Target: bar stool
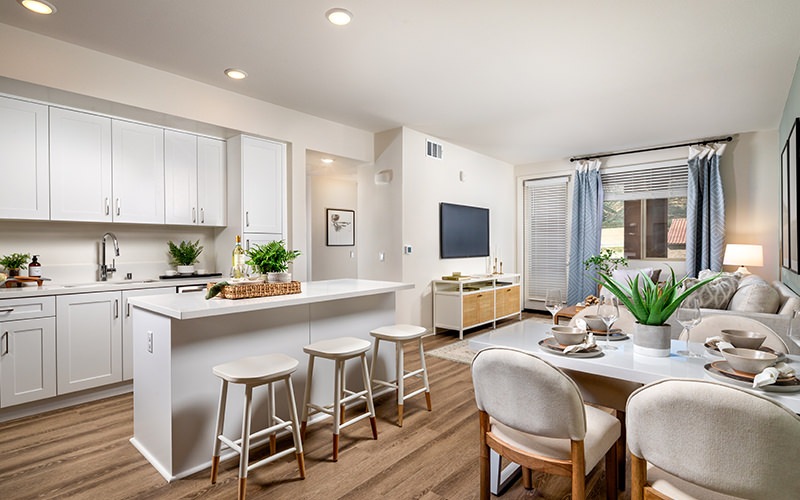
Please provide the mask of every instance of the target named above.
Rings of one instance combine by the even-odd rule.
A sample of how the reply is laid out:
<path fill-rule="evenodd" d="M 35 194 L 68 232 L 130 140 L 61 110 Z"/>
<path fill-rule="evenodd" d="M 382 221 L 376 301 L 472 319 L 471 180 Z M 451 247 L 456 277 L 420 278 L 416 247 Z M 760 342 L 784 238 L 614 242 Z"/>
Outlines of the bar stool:
<path fill-rule="evenodd" d="M 258 356 L 247 357 L 212 367 L 213 374 L 221 379 L 221 386 L 212 461 L 211 484 L 215 484 L 220 457 L 221 443 L 240 455 L 238 496 L 239 500 L 245 500 L 247 473 L 251 470 L 275 461 L 295 451 L 301 479 L 306 478 L 302 445 L 297 425 L 297 414 L 295 398 L 291 381 L 291 375 L 299 365 L 297 360 L 283 354 L 276 353 Z M 242 432 L 242 437 L 234 441 L 223 435 L 228 383 L 245 384 L 245 393 Z M 250 434 L 252 411 L 252 388 L 268 384 L 267 412 L 268 416 L 267 428 Z M 276 416 L 275 407 L 275 396 L 273 383 L 282 380 L 286 386 L 290 417 L 290 421 L 285 421 Z M 266 435 L 270 435 L 270 456 L 248 466 L 250 441 Z M 289 429 L 292 434 L 294 446 L 276 454 L 276 432 L 283 429 Z"/>
<path fill-rule="evenodd" d="M 430 390 L 424 354 L 422 337 L 427 331 L 424 327 L 405 324 L 399 324 L 379 327 L 369 333 L 375 338 L 370 376 L 372 383 L 397 389 L 398 426 L 403 427 L 403 409 L 405 400 L 425 392 L 427 410 L 431 412 Z M 380 340 L 394 342 L 396 358 L 396 378 L 394 382 L 380 380 L 373 377 L 378 354 Z M 418 340 L 418 346 L 421 363 L 421 369 L 410 372 L 404 371 L 404 360 L 403 343 L 414 339 Z M 411 377 L 421 377 L 423 381 L 423 387 L 407 395 L 404 394 L 404 380 Z"/>
<path fill-rule="evenodd" d="M 302 349 L 310 356 L 304 395 L 303 412 L 300 433 L 304 439 L 308 417 L 318 413 L 322 413 L 332 416 L 334 421 L 333 440 L 333 461 L 338 461 L 339 435 L 341 429 L 351 425 L 369 416 L 373 437 L 377 440 L 377 425 L 365 352 L 369 350 L 371 343 L 367 340 L 350 337 L 341 337 L 316 342 L 306 346 Z M 332 405 L 320 406 L 310 401 L 314 362 L 316 357 L 333 360 L 335 364 L 334 385 L 334 399 Z M 365 389 L 359 392 L 353 392 L 346 389 L 345 382 L 345 361 L 360 356 L 363 382 Z M 344 409 L 346 404 L 357 399 L 366 399 L 367 412 L 344 422 Z"/>

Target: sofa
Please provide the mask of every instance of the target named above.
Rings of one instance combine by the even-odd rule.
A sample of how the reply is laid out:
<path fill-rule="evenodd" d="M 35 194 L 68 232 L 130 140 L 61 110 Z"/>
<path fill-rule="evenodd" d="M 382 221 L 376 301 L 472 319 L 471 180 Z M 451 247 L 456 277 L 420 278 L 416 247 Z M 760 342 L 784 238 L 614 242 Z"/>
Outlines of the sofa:
<path fill-rule="evenodd" d="M 739 273 L 722 273 L 719 277 L 704 286 L 692 295 L 698 298 L 703 316 L 715 314 L 744 316 L 758 321 L 773 329 L 786 343 L 791 353 L 800 354 L 800 348 L 789 339 L 788 334 L 793 311 L 800 309 L 800 297 L 780 281 L 769 283 L 757 275 L 743 275 Z M 698 278 L 690 278 L 685 281 L 685 286 L 690 286 L 698 281 L 719 274 L 708 270 L 703 270 L 698 274 Z M 669 321 L 672 327 L 674 339 L 680 334 L 681 326 L 673 315 Z"/>

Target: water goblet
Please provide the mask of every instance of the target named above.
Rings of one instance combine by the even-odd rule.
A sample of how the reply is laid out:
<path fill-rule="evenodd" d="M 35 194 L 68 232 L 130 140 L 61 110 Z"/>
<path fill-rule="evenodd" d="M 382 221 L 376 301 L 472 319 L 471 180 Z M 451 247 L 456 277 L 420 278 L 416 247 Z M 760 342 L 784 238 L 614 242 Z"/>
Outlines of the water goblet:
<path fill-rule="evenodd" d="M 793 311 L 791 317 L 788 336 L 794 343 L 800 346 L 800 309 Z"/>
<path fill-rule="evenodd" d="M 691 351 L 689 344 L 690 340 L 690 329 L 702 322 L 701 313 L 698 300 L 694 297 L 690 296 L 684 300 L 677 310 L 676 315 L 677 321 L 683 326 L 683 330 L 679 338 L 685 338 L 686 344 L 686 349 L 677 351 L 678 355 L 689 358 L 701 358 L 702 355 Z"/>
<path fill-rule="evenodd" d="M 616 346 L 611 345 L 610 341 L 611 333 L 611 325 L 619 318 L 619 309 L 618 302 L 616 297 L 609 297 L 601 296 L 598 303 L 598 309 L 597 314 L 606 326 L 606 341 L 603 347 L 604 350 L 617 350 Z"/>
<path fill-rule="evenodd" d="M 563 306 L 563 300 L 562 293 L 560 289 L 549 289 L 547 292 L 545 302 L 545 308 L 553 315 L 555 323 L 555 316 L 558 312 Z"/>

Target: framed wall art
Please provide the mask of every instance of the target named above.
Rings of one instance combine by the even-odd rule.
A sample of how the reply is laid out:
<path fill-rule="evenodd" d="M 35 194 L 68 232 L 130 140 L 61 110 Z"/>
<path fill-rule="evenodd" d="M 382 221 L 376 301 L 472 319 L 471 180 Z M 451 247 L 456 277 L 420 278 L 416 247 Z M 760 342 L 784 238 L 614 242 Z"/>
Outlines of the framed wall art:
<path fill-rule="evenodd" d="M 789 225 L 788 229 L 789 249 L 789 268 L 792 272 L 796 273 L 800 272 L 800 261 L 798 252 L 800 241 L 800 235 L 797 230 L 798 226 L 798 214 L 799 210 L 798 203 L 798 166 L 797 127 L 799 119 L 796 118 L 787 140 L 786 147 L 788 159 L 787 177 L 788 189 L 788 197 L 789 201 L 788 206 L 788 215 Z"/>
<path fill-rule="evenodd" d="M 791 269 L 790 256 L 791 239 L 792 235 L 790 220 L 790 201 L 789 178 L 789 145 L 787 141 L 781 155 L 781 264 L 783 268 Z"/>
<path fill-rule="evenodd" d="M 327 246 L 355 246 L 355 211 L 343 209 L 326 209 L 327 232 L 326 243 Z"/>

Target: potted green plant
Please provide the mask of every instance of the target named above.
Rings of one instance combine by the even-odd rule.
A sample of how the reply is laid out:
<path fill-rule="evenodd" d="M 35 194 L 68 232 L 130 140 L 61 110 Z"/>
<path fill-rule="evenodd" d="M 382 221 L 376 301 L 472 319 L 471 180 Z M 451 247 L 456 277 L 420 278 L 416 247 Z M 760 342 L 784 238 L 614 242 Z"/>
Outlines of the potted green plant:
<path fill-rule="evenodd" d="M 0 265 L 8 271 L 9 276 L 19 276 L 21 269 L 26 269 L 26 265 L 30 258 L 30 254 L 12 253 L 12 254 L 3 256 L 0 260 Z"/>
<path fill-rule="evenodd" d="M 628 267 L 628 261 L 624 256 L 616 257 L 615 258 L 612 250 L 608 248 L 603 248 L 598 255 L 593 255 L 584 261 L 585 271 L 592 271 L 598 276 L 602 274 L 611 275 L 616 270 L 621 267 Z M 597 293 L 599 295 L 601 286 L 598 282 Z"/>
<path fill-rule="evenodd" d="M 246 263 L 254 268 L 261 274 L 266 276 L 268 281 L 273 282 L 287 282 L 291 281 L 291 275 L 287 272 L 289 264 L 293 261 L 300 255 L 300 251 L 296 250 L 287 250 L 283 240 L 269 242 L 264 245 L 253 245 L 247 252 L 248 260 Z"/>
<path fill-rule="evenodd" d="M 170 263 L 175 266 L 178 274 L 190 274 L 194 272 L 194 265 L 197 261 L 204 248 L 198 241 L 192 242 L 181 241 L 177 246 L 172 241 L 168 241 L 168 247 L 170 258 Z"/>
<path fill-rule="evenodd" d="M 600 273 L 600 278 L 595 280 L 600 283 L 610 292 L 629 310 L 636 320 L 636 331 L 634 337 L 634 352 L 654 356 L 669 356 L 670 348 L 670 325 L 666 324 L 667 320 L 687 297 L 700 288 L 715 279 L 718 275 L 699 281 L 691 286 L 685 287 L 684 282 L 688 279 L 688 275 L 677 281 L 673 270 L 670 266 L 670 275 L 664 283 L 655 283 L 649 279 L 642 279 L 640 284 L 640 273 L 623 283 L 614 280 L 607 273 Z"/>

